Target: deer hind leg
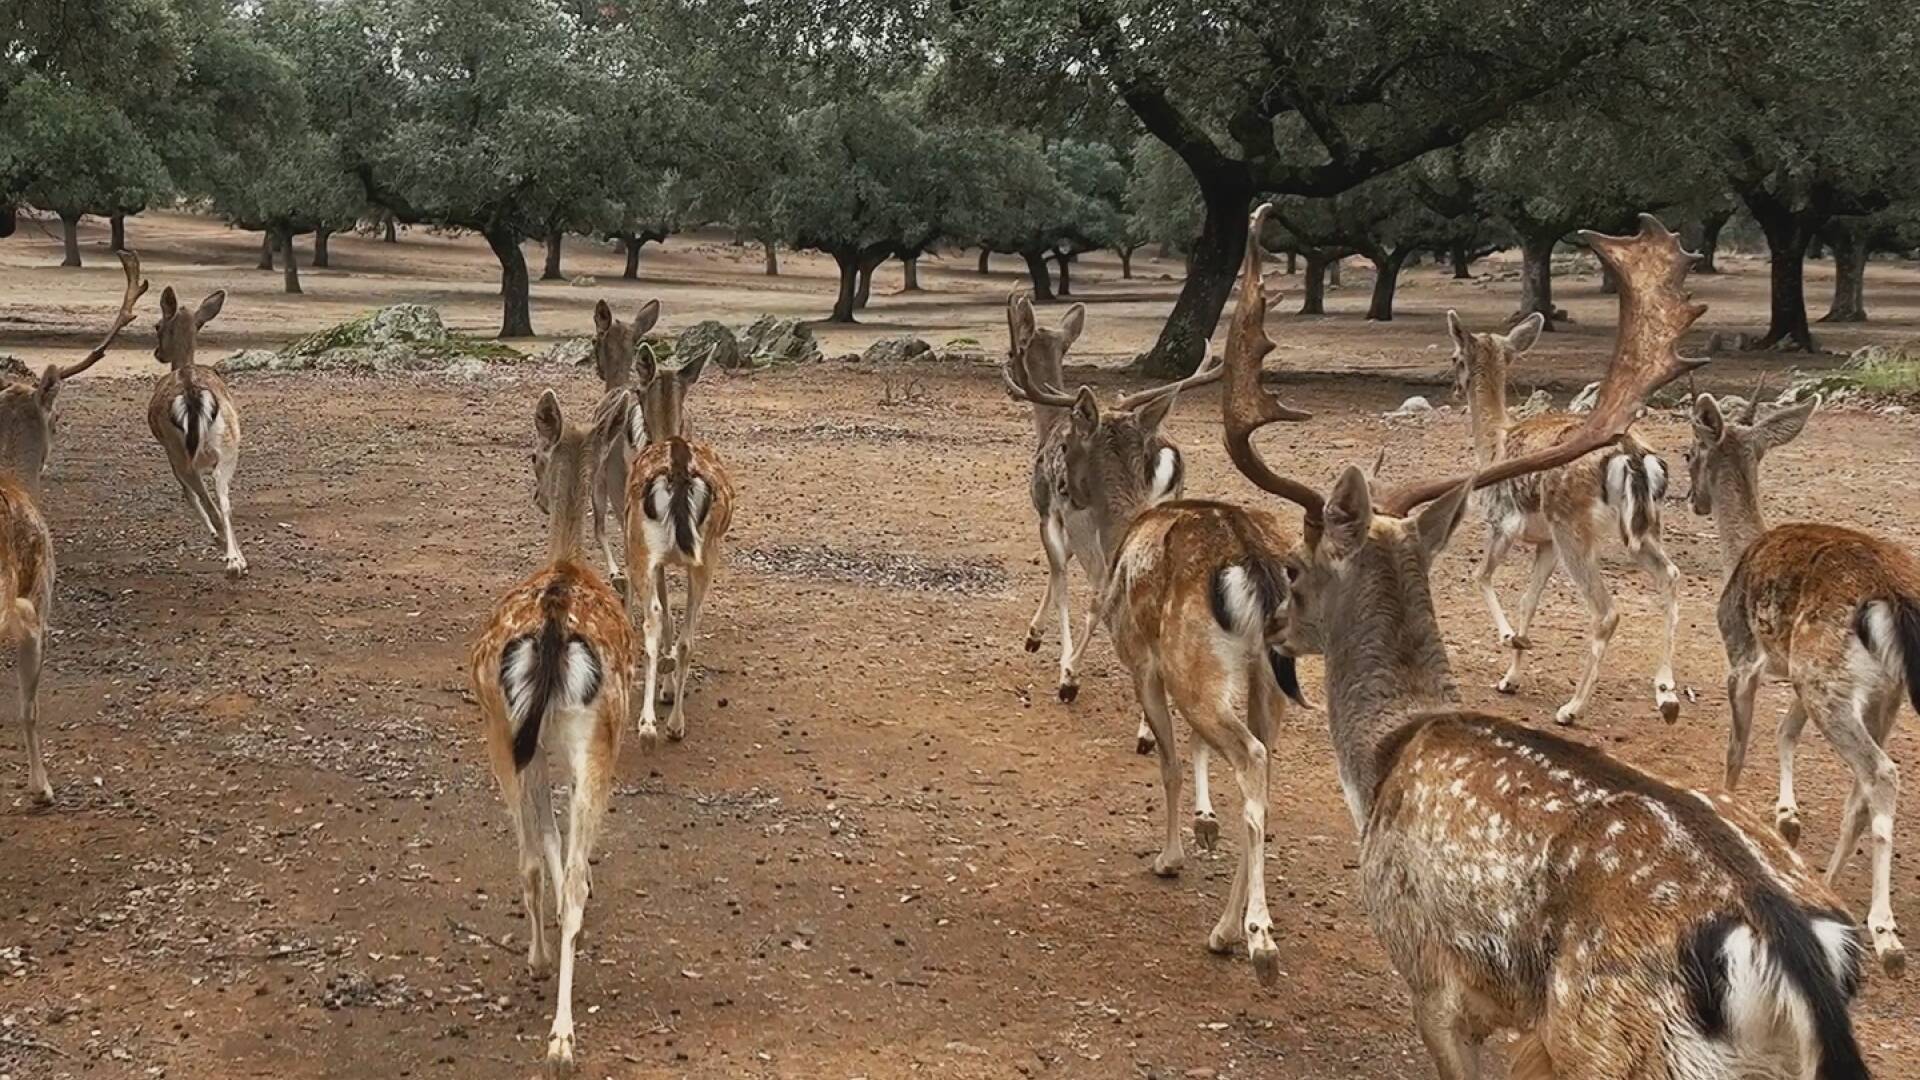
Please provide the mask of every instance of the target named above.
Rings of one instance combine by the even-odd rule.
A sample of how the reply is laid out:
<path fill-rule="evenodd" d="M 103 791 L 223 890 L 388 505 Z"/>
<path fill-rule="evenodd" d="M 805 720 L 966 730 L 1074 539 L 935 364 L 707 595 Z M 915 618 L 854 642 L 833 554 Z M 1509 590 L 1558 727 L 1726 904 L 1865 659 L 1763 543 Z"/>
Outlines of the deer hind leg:
<path fill-rule="evenodd" d="M 1678 591 L 1679 571 L 1667 555 L 1657 536 L 1649 535 L 1641 538 L 1641 545 L 1634 556 L 1651 579 L 1660 598 L 1663 612 L 1661 658 L 1653 680 L 1656 706 L 1663 720 L 1669 724 L 1677 721 L 1680 709 L 1672 666 L 1674 646 L 1678 622 Z"/>
<path fill-rule="evenodd" d="M 553 953 L 548 936 L 549 866 L 546 834 L 552 827 L 552 813 L 543 756 L 538 755 L 524 770 L 515 772 L 509 760 L 499 771 L 499 781 L 514 829 L 528 930 L 527 969 L 537 977 L 544 977 L 553 962 Z"/>
<path fill-rule="evenodd" d="M 660 612 L 663 642 L 675 640 L 675 622 L 667 567 L 662 564 L 655 568 L 653 576 L 654 595 L 660 598 Z M 672 704 L 675 699 L 676 686 L 674 679 L 663 677 L 661 681 L 660 700 L 662 704 Z M 665 661 L 670 664 L 675 662 L 670 654 Z"/>
<path fill-rule="evenodd" d="M 1061 597 L 1066 588 L 1066 569 L 1068 559 L 1066 541 L 1052 518 L 1043 515 L 1041 522 L 1041 538 L 1049 569 L 1047 589 L 1029 624 L 1024 646 L 1027 653 L 1037 652 L 1042 645 L 1044 621 L 1059 607 Z"/>
<path fill-rule="evenodd" d="M 1606 652 L 1617 627 L 1618 615 L 1591 544 L 1566 528 L 1556 526 L 1554 539 L 1561 563 L 1587 603 L 1591 616 L 1588 662 L 1572 696 L 1556 713 L 1555 721 L 1566 726 L 1574 723 L 1586 710 L 1598 680 Z"/>
<path fill-rule="evenodd" d="M 202 478 L 185 454 L 184 449 L 168 446 L 167 451 L 170 466 L 190 506 L 216 541 L 221 540 L 221 530 L 216 522 L 218 507 L 203 483 Z"/>
<path fill-rule="evenodd" d="M 687 682 L 691 669 L 691 653 L 704 600 L 713 576 L 713 558 L 717 553 L 711 542 L 707 549 L 707 560 L 688 569 L 688 600 L 672 655 L 674 665 L 674 693 L 667 731 L 668 738 L 677 741 L 685 737 L 684 702 Z"/>
<path fill-rule="evenodd" d="M 1894 818 L 1899 784 L 1897 767 L 1881 746 L 1897 703 L 1885 687 L 1873 692 L 1864 688 L 1848 693 L 1829 693 L 1825 698 L 1825 711 L 1814 715 L 1824 719 L 1823 732 L 1853 771 L 1855 782 L 1841 820 L 1841 831 L 1825 875 L 1829 887 L 1834 885 L 1864 831 L 1870 831 L 1873 854 L 1873 886 L 1867 924 L 1884 971 L 1895 976 L 1904 972 L 1904 948 L 1899 938 L 1891 906 L 1891 875 Z"/>
<path fill-rule="evenodd" d="M 1185 854 L 1179 826 L 1179 805 L 1182 779 L 1173 736 L 1173 720 L 1163 679 L 1148 663 L 1142 664 L 1135 680 L 1137 697 L 1155 738 L 1165 799 L 1165 826 L 1163 848 L 1153 861 L 1152 870 L 1157 876 L 1170 877 L 1178 875 L 1184 863 Z"/>
<path fill-rule="evenodd" d="M 576 947 L 583 923 L 584 909 L 590 890 L 589 861 L 611 788 L 613 745 L 610 726 L 622 722 L 623 716 L 576 713 L 565 718 L 580 727 L 592 727 L 576 735 L 570 756 L 574 783 L 570 801 L 564 871 L 559 897 L 559 973 L 555 1013 L 547 1051 L 548 1071 L 560 1076 L 571 1072 L 573 1065 L 574 1026 L 572 1016 L 572 994 Z M 601 709 L 611 709 L 612 694 L 601 700 Z"/>
<path fill-rule="evenodd" d="M 617 582 L 623 577 L 621 567 L 616 557 L 611 532 L 606 525 L 610 499 L 604 478 L 592 484 L 590 495 L 591 520 L 594 538 L 600 547 L 610 580 Z"/>
<path fill-rule="evenodd" d="M 638 735 L 643 747 L 652 748 L 659 740 L 657 709 L 660 652 L 663 639 L 662 612 L 664 588 L 659 587 L 662 577 L 661 568 L 656 563 L 642 573 L 631 568 L 641 564 L 630 558 L 628 602 L 630 621 L 632 608 L 638 607 L 642 611 L 644 654 L 643 664 L 644 680 Z"/>
<path fill-rule="evenodd" d="M 1510 551 L 1514 541 L 1513 533 L 1496 524 L 1490 528 L 1486 552 L 1476 578 L 1503 647 L 1514 647 L 1515 633 L 1507 618 L 1494 585 L 1495 573 Z"/>
<path fill-rule="evenodd" d="M 43 806 L 53 804 L 53 794 L 44 763 L 43 748 L 38 728 L 37 692 L 43 663 L 44 629 L 33 625 L 22 633 L 17 649 L 20 715 L 28 759 L 28 789 L 34 801 Z"/>
<path fill-rule="evenodd" d="M 1414 1007 L 1417 1028 L 1432 1060 L 1440 1080 L 1477 1080 L 1480 1076 L 1479 1047 L 1458 993 L 1448 989 L 1434 989 L 1416 993 Z"/>
<path fill-rule="evenodd" d="M 1063 524 L 1057 518 L 1049 517 L 1042 522 L 1042 538 L 1048 561 L 1050 578 L 1047 596 L 1052 602 L 1060 625 L 1061 649 L 1057 694 L 1062 703 L 1070 703 L 1077 698 L 1078 685 L 1074 678 L 1071 662 L 1075 652 L 1071 626 L 1072 618 L 1067 576 L 1071 555 Z M 1035 631 L 1030 628 L 1029 641 L 1036 641 Z"/>
<path fill-rule="evenodd" d="M 1735 662 L 1727 678 L 1727 694 L 1729 702 L 1730 721 L 1725 764 L 1724 783 L 1729 792 L 1736 788 L 1742 774 L 1751 736 L 1755 700 L 1761 677 L 1761 667 L 1756 658 Z"/>
<path fill-rule="evenodd" d="M 237 457 L 231 452 L 227 452 L 211 472 L 218 502 L 219 514 L 225 548 L 225 571 L 228 577 L 236 578 L 245 575 L 249 567 L 240 549 L 234 529 L 230 500 L 230 484 L 237 465 Z"/>
<path fill-rule="evenodd" d="M 1269 781 L 1269 749 L 1255 731 L 1267 729 L 1264 711 L 1269 707 L 1266 681 L 1261 675 L 1262 663 L 1228 672 L 1213 680 L 1183 708 L 1197 736 L 1211 743 L 1233 768 L 1242 795 L 1244 843 L 1240 868 L 1230 900 L 1238 900 L 1244 891 L 1244 903 L 1230 912 L 1243 919 L 1241 926 L 1257 978 L 1266 986 L 1277 979 L 1279 952 L 1273 937 L 1264 879 L 1265 835 Z M 1244 697 L 1253 726 L 1234 713 L 1234 705 Z M 1209 947 L 1221 944 L 1217 926 Z"/>
<path fill-rule="evenodd" d="M 1802 825 L 1798 817 L 1795 790 L 1795 764 L 1797 745 L 1808 717 L 1807 708 L 1797 693 L 1777 729 L 1779 772 L 1779 784 L 1776 808 L 1776 828 L 1790 846 L 1797 846 L 1802 833 Z"/>
<path fill-rule="evenodd" d="M 1211 751 L 1204 740 L 1196 739 L 1191 741 L 1191 749 L 1195 807 L 1193 831 L 1197 846 L 1210 853 L 1218 847 L 1219 827 L 1211 799 L 1209 769 Z"/>
<path fill-rule="evenodd" d="M 1524 654 L 1530 647 L 1530 626 L 1557 561 L 1557 555 L 1553 543 L 1546 541 L 1536 546 L 1530 573 L 1529 585 L 1523 598 L 1512 646 L 1512 656 L 1508 670 L 1494 688 L 1499 692 L 1509 694 L 1516 692 L 1519 687 Z"/>

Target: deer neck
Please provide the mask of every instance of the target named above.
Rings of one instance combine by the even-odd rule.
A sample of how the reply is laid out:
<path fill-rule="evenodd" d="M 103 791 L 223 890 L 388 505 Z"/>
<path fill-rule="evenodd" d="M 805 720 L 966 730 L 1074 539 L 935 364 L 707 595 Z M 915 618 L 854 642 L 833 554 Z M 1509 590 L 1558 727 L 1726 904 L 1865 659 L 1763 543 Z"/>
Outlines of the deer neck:
<path fill-rule="evenodd" d="M 1364 829 L 1381 776 L 1378 758 L 1383 744 L 1420 712 L 1459 708 L 1459 698 L 1435 615 L 1425 566 L 1410 547 L 1396 550 L 1370 542 L 1357 553 L 1336 605 L 1322 614 L 1326 664 L 1327 712 L 1342 785 L 1358 827 Z"/>
<path fill-rule="evenodd" d="M 1497 365 L 1476 375 L 1469 389 L 1469 409 L 1475 463 L 1477 468 L 1484 468 L 1505 456 L 1505 438 L 1509 423 L 1507 408 L 1506 372 Z"/>
<path fill-rule="evenodd" d="M 676 395 L 665 391 L 655 391 L 651 386 L 642 403 L 648 441 L 650 444 L 663 442 L 672 437 L 684 437 L 682 403 Z"/>
<path fill-rule="evenodd" d="M 552 450 L 548 465 L 548 481 L 551 485 L 549 512 L 549 561 L 578 557 L 583 550 L 582 536 L 588 501 L 588 455 L 585 435 L 570 431 Z"/>
<path fill-rule="evenodd" d="M 1057 390 L 1064 387 L 1064 368 L 1062 358 L 1037 345 L 1029 347 L 1023 360 L 1030 382 Z M 1067 410 L 1059 407 L 1036 404 L 1032 406 L 1036 437 L 1043 444 L 1054 430 L 1067 416 Z"/>
<path fill-rule="evenodd" d="M 1765 532 L 1767 527 L 1759 504 L 1757 476 L 1746 470 L 1731 467 L 1723 470 L 1713 479 L 1712 496 L 1712 513 L 1719 538 L 1723 576 L 1731 574 L 1748 547 Z"/>

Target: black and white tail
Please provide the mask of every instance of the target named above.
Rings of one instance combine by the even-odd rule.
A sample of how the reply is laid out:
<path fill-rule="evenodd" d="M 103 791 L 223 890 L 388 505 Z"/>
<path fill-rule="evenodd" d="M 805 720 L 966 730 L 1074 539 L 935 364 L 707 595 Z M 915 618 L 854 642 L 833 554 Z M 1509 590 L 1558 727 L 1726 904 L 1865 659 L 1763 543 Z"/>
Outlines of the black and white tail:
<path fill-rule="evenodd" d="M 1296 703 L 1306 705 L 1298 680 L 1294 658 L 1269 644 L 1282 630 L 1290 599 L 1283 571 L 1273 561 L 1254 557 L 1219 567 L 1212 575 L 1209 598 L 1213 617 L 1220 629 L 1237 638 L 1259 643 L 1279 688 Z"/>
<path fill-rule="evenodd" d="M 583 708 L 598 696 L 602 677 L 600 661 L 586 641 L 568 631 L 569 584 L 553 582 L 541 596 L 541 623 L 538 630 L 510 641 L 502 654 L 500 680 L 508 708 L 509 724 L 514 733 L 513 752 L 516 769 L 524 769 L 539 750 L 543 727 L 550 713 L 562 707 Z"/>
<path fill-rule="evenodd" d="M 1623 448 L 1606 459 L 1603 499 L 1614 510 L 1621 539 L 1630 552 L 1638 552 L 1647 537 L 1658 537 L 1661 527 L 1660 506 L 1666 495 L 1668 473 L 1666 463 L 1657 454 L 1637 448 Z"/>
<path fill-rule="evenodd" d="M 1855 615 L 1854 632 L 1863 646 L 1889 668 L 1898 663 L 1897 669 L 1904 678 L 1909 698 L 1916 712 L 1920 712 L 1920 598 L 1896 597 L 1871 600 L 1861 604 Z"/>
<path fill-rule="evenodd" d="M 690 444 L 677 437 L 669 440 L 669 466 L 667 471 L 654 477 L 649 484 L 644 511 L 650 525 L 670 534 L 672 547 L 688 558 L 697 561 L 701 558 L 702 531 L 711 503 L 711 492 L 707 480 L 693 471 Z"/>
<path fill-rule="evenodd" d="M 182 433 L 184 446 L 189 461 L 195 460 L 207 434 L 213 427 L 218 415 L 219 405 L 215 395 L 195 382 L 190 367 L 181 369 L 181 391 L 171 402 L 170 415 L 174 427 Z"/>

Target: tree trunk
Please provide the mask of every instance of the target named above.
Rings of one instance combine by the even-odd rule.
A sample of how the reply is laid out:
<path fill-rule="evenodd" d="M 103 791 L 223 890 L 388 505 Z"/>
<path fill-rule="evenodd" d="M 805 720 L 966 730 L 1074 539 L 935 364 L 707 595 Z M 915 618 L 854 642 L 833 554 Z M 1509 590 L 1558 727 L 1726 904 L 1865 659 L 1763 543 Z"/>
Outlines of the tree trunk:
<path fill-rule="evenodd" d="M 1810 259 L 1817 260 L 1824 258 L 1826 251 L 1826 246 L 1822 237 L 1816 234 L 1809 241 L 1805 257 Z"/>
<path fill-rule="evenodd" d="M 1028 271 L 1033 294 L 1033 302 L 1038 303 L 1052 302 L 1055 297 L 1045 255 L 1035 251 L 1022 252 Z"/>
<path fill-rule="evenodd" d="M 314 236 L 314 252 L 310 265 L 315 268 L 329 268 L 330 264 L 329 247 L 329 241 L 332 230 L 317 226 Z"/>
<path fill-rule="evenodd" d="M 528 269 L 518 234 L 512 230 L 496 228 L 486 231 L 486 238 L 501 267 L 501 291 L 503 302 L 503 317 L 499 338 L 533 337 L 530 314 Z"/>
<path fill-rule="evenodd" d="M 270 271 L 275 269 L 274 260 L 274 237 L 271 231 L 263 231 L 262 237 L 260 258 L 257 264 L 257 269 Z"/>
<path fill-rule="evenodd" d="M 1285 273 L 1290 276 L 1298 274 L 1297 253 L 1293 251 L 1287 251 L 1285 257 Z"/>
<path fill-rule="evenodd" d="M 1717 266 L 1717 250 L 1721 233 L 1725 225 L 1731 216 L 1731 210 L 1712 212 L 1702 219 L 1701 228 L 1700 251 L 1701 258 L 1696 262 L 1695 273 L 1712 274 L 1720 272 Z"/>
<path fill-rule="evenodd" d="M 857 310 L 864 310 L 868 305 L 870 298 L 874 271 L 883 259 L 863 260 L 857 267 L 857 275 L 855 301 L 854 305 Z"/>
<path fill-rule="evenodd" d="M 990 270 L 989 261 L 991 253 L 989 249 L 982 247 L 978 253 L 977 272 L 982 275 L 988 274 Z"/>
<path fill-rule="evenodd" d="M 765 240 L 763 244 L 765 255 L 764 271 L 766 276 L 779 276 L 779 267 L 776 242 L 772 240 Z"/>
<path fill-rule="evenodd" d="M 1057 255 L 1055 259 L 1059 272 L 1059 285 L 1055 295 L 1062 297 L 1071 296 L 1070 267 L 1072 255 Z"/>
<path fill-rule="evenodd" d="M 1366 319 L 1377 321 L 1391 321 L 1398 275 L 1411 254 L 1407 248 L 1386 253 L 1383 259 L 1372 259 L 1376 275 Z"/>
<path fill-rule="evenodd" d="M 1605 262 L 1600 262 L 1601 279 L 1599 285 L 1599 292 L 1606 295 L 1618 295 L 1619 285 L 1617 277 L 1611 268 Z"/>
<path fill-rule="evenodd" d="M 903 292 L 917 292 L 922 291 L 917 274 L 917 258 L 902 259 L 903 271 Z"/>
<path fill-rule="evenodd" d="M 383 225 L 383 241 L 390 244 L 397 243 L 397 231 L 395 216 L 389 215 L 385 219 Z"/>
<path fill-rule="evenodd" d="M 125 215 L 116 213 L 110 216 L 110 250 L 116 253 L 127 251 L 126 242 Z"/>
<path fill-rule="evenodd" d="M 1868 318 L 1864 303 L 1864 279 L 1868 250 L 1868 231 L 1857 221 L 1837 218 L 1827 229 L 1827 241 L 1833 253 L 1835 269 L 1835 283 L 1833 296 L 1828 312 L 1819 320 L 1823 322 L 1865 322 Z"/>
<path fill-rule="evenodd" d="M 1544 317 L 1544 329 L 1554 331 L 1556 322 L 1566 314 L 1554 306 L 1552 294 L 1552 254 L 1560 233 L 1544 232 L 1522 236 L 1522 253 L 1521 297 L 1519 309 L 1512 319 L 1517 322 L 1536 312 Z"/>
<path fill-rule="evenodd" d="M 1814 215 L 1782 208 L 1761 193 L 1747 193 L 1746 201 L 1767 240 L 1770 266 L 1770 310 L 1768 331 L 1753 347 L 1757 349 L 1771 348 L 1787 340 L 1806 352 L 1813 352 L 1815 347 L 1806 315 L 1804 292 L 1804 263 L 1809 245 L 1822 222 L 1812 220 Z"/>
<path fill-rule="evenodd" d="M 1189 253 L 1187 278 L 1159 337 L 1143 362 L 1143 373 L 1156 378 L 1179 378 L 1192 373 L 1200 363 L 1235 282 L 1236 273 L 1245 255 L 1249 207 L 1253 193 L 1250 179 L 1232 172 L 1198 174 L 1205 211 L 1202 229 Z"/>
<path fill-rule="evenodd" d="M 1133 276 L 1131 268 L 1131 259 L 1135 249 L 1130 248 L 1117 249 L 1121 263 L 1123 280 L 1131 280 Z"/>
<path fill-rule="evenodd" d="M 623 278 L 629 280 L 637 279 L 643 243 L 636 236 L 628 235 L 623 240 L 625 248 L 625 263 L 623 271 Z"/>
<path fill-rule="evenodd" d="M 1450 247 L 1449 255 L 1452 271 L 1452 277 L 1457 280 L 1472 280 L 1470 253 L 1465 244 L 1457 244 Z"/>
<path fill-rule="evenodd" d="M 12 236 L 17 228 L 17 207 L 13 205 L 0 205 L 0 239 Z"/>
<path fill-rule="evenodd" d="M 1325 315 L 1324 303 L 1327 269 L 1332 260 L 1309 253 L 1304 259 L 1303 300 L 1299 315 Z"/>
<path fill-rule="evenodd" d="M 1343 288 L 1342 273 L 1342 266 L 1345 258 L 1335 257 L 1328 262 L 1325 276 L 1327 288 Z"/>
<path fill-rule="evenodd" d="M 302 290 L 299 280 L 296 253 L 294 245 L 294 233 L 290 229 L 282 231 L 281 236 L 284 290 L 288 294 L 301 294 Z"/>
<path fill-rule="evenodd" d="M 63 211 L 59 213 L 62 228 L 64 251 L 63 267 L 81 267 L 82 264 L 77 229 L 82 214 Z"/>
<path fill-rule="evenodd" d="M 858 286 L 859 270 L 856 259 L 852 256 L 835 254 L 835 258 L 839 273 L 838 293 L 834 307 L 828 321 L 836 323 L 855 323 L 854 314 Z"/>
<path fill-rule="evenodd" d="M 549 230 L 545 239 L 545 260 L 541 280 L 563 280 L 562 263 L 563 234 L 561 230 L 554 228 Z"/>

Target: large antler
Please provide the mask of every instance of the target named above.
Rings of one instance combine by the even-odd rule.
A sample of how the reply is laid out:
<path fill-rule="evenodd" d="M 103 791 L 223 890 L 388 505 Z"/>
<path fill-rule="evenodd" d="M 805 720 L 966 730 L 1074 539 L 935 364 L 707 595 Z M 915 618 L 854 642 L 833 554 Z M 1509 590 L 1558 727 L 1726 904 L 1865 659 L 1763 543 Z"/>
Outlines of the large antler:
<path fill-rule="evenodd" d="M 1076 399 L 1054 387 L 1036 385 L 1031 378 L 1022 356 L 1010 354 L 1001 371 L 1009 394 L 1012 398 L 1039 406 L 1071 408 Z"/>
<path fill-rule="evenodd" d="M 1116 402 L 1117 409 L 1125 410 L 1136 409 L 1158 398 L 1194 387 L 1219 381 L 1225 372 L 1224 360 L 1216 354 L 1206 358 L 1198 370 L 1183 379 L 1149 388 L 1132 394 L 1119 397 Z"/>
<path fill-rule="evenodd" d="M 1238 295 L 1228 333 L 1224 365 L 1226 384 L 1222 396 L 1225 447 L 1233 463 L 1256 487 L 1301 505 L 1309 528 L 1318 528 L 1324 503 L 1322 496 L 1310 487 L 1273 472 L 1252 445 L 1252 434 L 1273 421 L 1306 421 L 1312 414 L 1288 407 L 1259 385 L 1263 359 L 1274 347 L 1264 326 L 1268 303 L 1262 272 L 1263 252 L 1259 238 L 1271 204 L 1261 204 L 1251 215 Z"/>
<path fill-rule="evenodd" d="M 1706 305 L 1694 303 L 1681 286 L 1697 256 L 1684 251 L 1677 237 L 1651 214 L 1641 214 L 1638 234 L 1618 238 L 1583 230 L 1580 235 L 1619 280 L 1620 314 L 1615 350 L 1586 423 L 1556 445 L 1519 457 L 1500 461 L 1475 474 L 1400 487 L 1377 502 L 1381 509 L 1398 517 L 1470 480 L 1477 489 L 1519 476 L 1561 466 L 1615 441 L 1626 432 L 1647 397 L 1655 390 L 1707 361 L 1679 357 L 1676 346 L 1689 327 L 1706 311 Z"/>
<path fill-rule="evenodd" d="M 118 254 L 126 277 L 125 288 L 120 308 L 114 321 L 102 342 L 76 364 L 59 370 L 60 379 L 70 378 L 83 372 L 99 361 L 111 347 L 121 330 L 133 320 L 133 306 L 148 289 L 148 283 L 140 277 L 140 262 L 137 253 L 124 249 Z"/>

